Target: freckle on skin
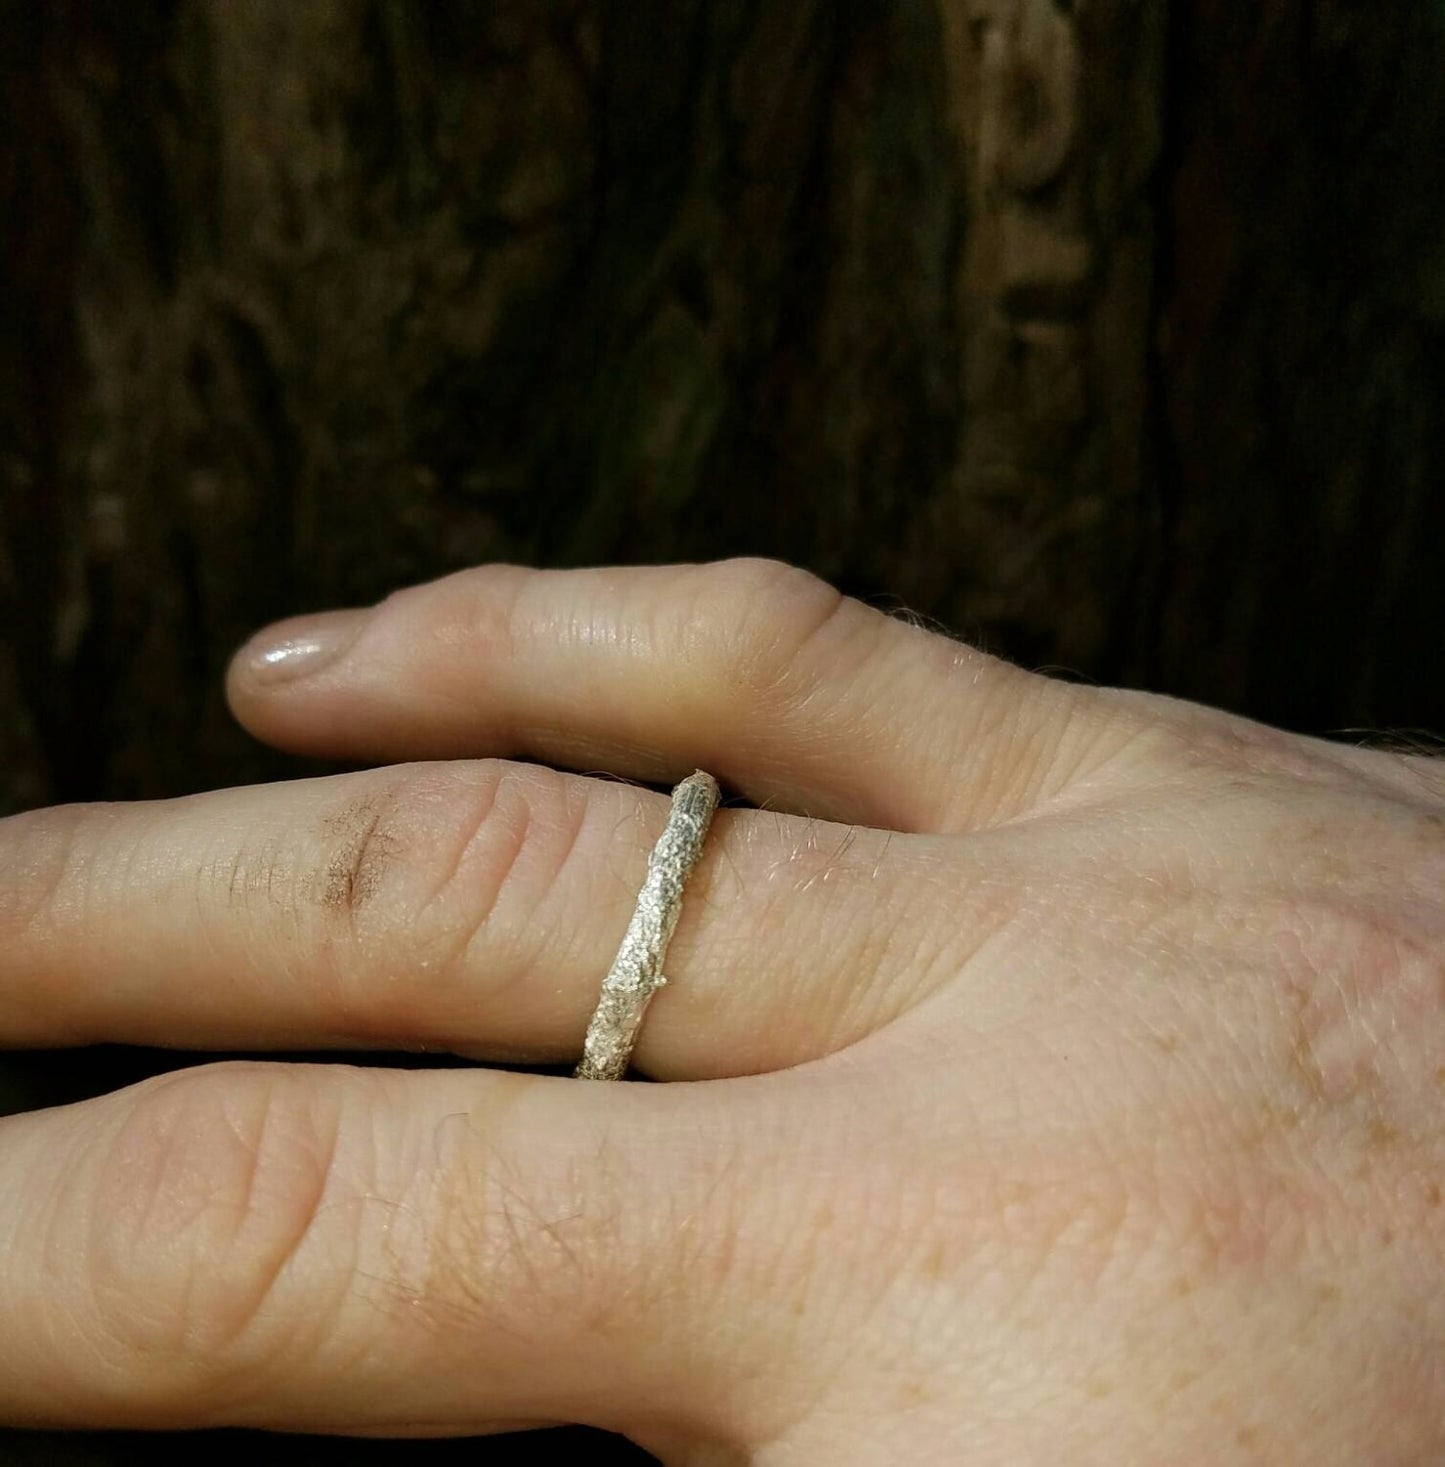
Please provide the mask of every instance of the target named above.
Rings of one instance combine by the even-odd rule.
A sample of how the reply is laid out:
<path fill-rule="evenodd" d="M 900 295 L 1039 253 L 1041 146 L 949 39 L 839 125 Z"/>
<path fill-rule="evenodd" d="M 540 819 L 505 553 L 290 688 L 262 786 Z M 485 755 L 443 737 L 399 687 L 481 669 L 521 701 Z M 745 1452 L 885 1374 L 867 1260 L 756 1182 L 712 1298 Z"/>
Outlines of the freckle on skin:
<path fill-rule="evenodd" d="M 932 1398 L 925 1383 L 915 1380 L 906 1382 L 898 1389 L 896 1402 L 899 1407 L 908 1407 L 921 1405 L 926 1403 Z"/>
<path fill-rule="evenodd" d="M 1291 1067 L 1314 1099 L 1318 1101 L 1327 1101 L 1324 1079 L 1315 1052 L 1302 1026 L 1297 1032 L 1291 1045 L 1290 1058 Z"/>
<path fill-rule="evenodd" d="M 1427 1206 L 1434 1208 L 1440 1206 L 1442 1199 L 1442 1192 L 1440 1186 L 1432 1181 L 1425 1184 L 1424 1196 Z"/>

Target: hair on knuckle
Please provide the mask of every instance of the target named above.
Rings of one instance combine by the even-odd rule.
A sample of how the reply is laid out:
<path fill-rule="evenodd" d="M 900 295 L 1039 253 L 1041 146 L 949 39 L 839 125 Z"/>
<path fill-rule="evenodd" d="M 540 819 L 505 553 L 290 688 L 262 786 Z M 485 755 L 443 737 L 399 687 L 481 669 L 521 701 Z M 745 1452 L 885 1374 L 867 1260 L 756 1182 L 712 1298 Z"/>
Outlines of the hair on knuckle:
<path fill-rule="evenodd" d="M 641 1269 L 629 1265 L 630 1210 L 622 1168 L 612 1148 L 603 1143 L 572 1159 L 524 1155 L 512 1144 L 504 1114 L 489 1107 L 485 1112 L 452 1117 L 438 1132 L 428 1183 L 426 1242 L 419 1275 L 412 1268 L 406 1293 L 413 1318 L 418 1310 L 439 1329 L 505 1335 L 521 1347 L 555 1348 L 568 1337 L 603 1334 L 629 1313 Z"/>

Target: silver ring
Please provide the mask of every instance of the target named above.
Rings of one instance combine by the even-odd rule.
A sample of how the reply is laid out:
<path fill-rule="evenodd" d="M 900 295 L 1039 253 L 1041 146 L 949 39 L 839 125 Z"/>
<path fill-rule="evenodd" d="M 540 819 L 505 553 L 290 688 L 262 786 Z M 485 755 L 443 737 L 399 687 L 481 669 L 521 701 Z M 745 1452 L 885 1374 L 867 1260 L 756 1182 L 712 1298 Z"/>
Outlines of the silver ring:
<path fill-rule="evenodd" d="M 681 911 L 684 884 L 698 859 L 721 794 L 715 778 L 699 770 L 674 787 L 668 823 L 650 855 L 646 875 L 633 915 L 615 959 L 602 984 L 600 998 L 586 1033 L 582 1058 L 573 1075 L 579 1079 L 620 1080 L 626 1072 L 645 1012 L 654 993 L 667 982 L 661 967 Z"/>

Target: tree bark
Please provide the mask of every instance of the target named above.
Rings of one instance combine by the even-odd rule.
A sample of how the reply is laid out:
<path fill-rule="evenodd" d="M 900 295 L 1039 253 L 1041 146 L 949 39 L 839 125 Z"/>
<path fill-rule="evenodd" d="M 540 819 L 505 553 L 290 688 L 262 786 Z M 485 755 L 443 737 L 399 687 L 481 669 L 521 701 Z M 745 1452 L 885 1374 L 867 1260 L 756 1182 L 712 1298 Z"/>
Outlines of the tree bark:
<path fill-rule="evenodd" d="M 1445 729 L 1445 678 L 1440 677 L 1445 511 L 1445 200 L 1438 175 L 1445 148 L 1445 10 L 1438 0 L 1411 0 L 1383 7 L 1332 0 L 1271 0 L 1266 5 L 1197 0 L 1179 6 L 1169 71 L 1171 135 L 1158 194 L 1166 230 L 1156 335 L 1161 463 L 1157 486 L 1167 531 L 1151 682 L 1290 726 L 1327 730 Z"/>
<path fill-rule="evenodd" d="M 3 157 L 7 231 L 0 589 L 10 630 L 0 651 L 4 803 L 166 793 L 280 771 L 230 726 L 216 690 L 226 654 L 258 622 L 300 608 L 371 599 L 402 582 L 495 556 L 562 564 L 762 551 L 804 561 L 857 592 L 892 598 L 1028 663 L 1161 686 L 1309 728 L 1445 723 L 1445 690 L 1429 676 L 1443 593 L 1431 568 L 1441 526 L 1445 213 L 1430 177 L 1444 137 L 1442 15 L 1426 0 L 1380 12 L 1323 0 L 1179 0 L 1169 42 L 1160 0 L 805 0 L 392 4 L 379 0 L 170 0 L 132 8 L 10 0 L 0 79 L 15 117 Z"/>

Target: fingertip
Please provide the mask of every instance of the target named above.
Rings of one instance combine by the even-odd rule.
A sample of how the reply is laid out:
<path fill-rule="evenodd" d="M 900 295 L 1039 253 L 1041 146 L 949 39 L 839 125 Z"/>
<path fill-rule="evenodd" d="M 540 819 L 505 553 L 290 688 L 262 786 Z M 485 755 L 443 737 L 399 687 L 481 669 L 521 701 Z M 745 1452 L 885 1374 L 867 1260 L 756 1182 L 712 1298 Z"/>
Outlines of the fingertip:
<path fill-rule="evenodd" d="M 368 615 L 367 609 L 339 609 L 290 618 L 261 629 L 234 654 L 230 671 L 243 685 L 265 691 L 293 683 L 329 668 L 351 647 Z"/>
<path fill-rule="evenodd" d="M 344 609 L 292 617 L 264 627 L 233 653 L 224 675 L 224 697 L 233 716 L 246 731 L 267 744 L 296 753 L 326 753 L 327 736 L 319 734 L 318 724 L 325 724 L 330 700 L 324 693 L 357 638 L 368 614 L 365 610 Z"/>

